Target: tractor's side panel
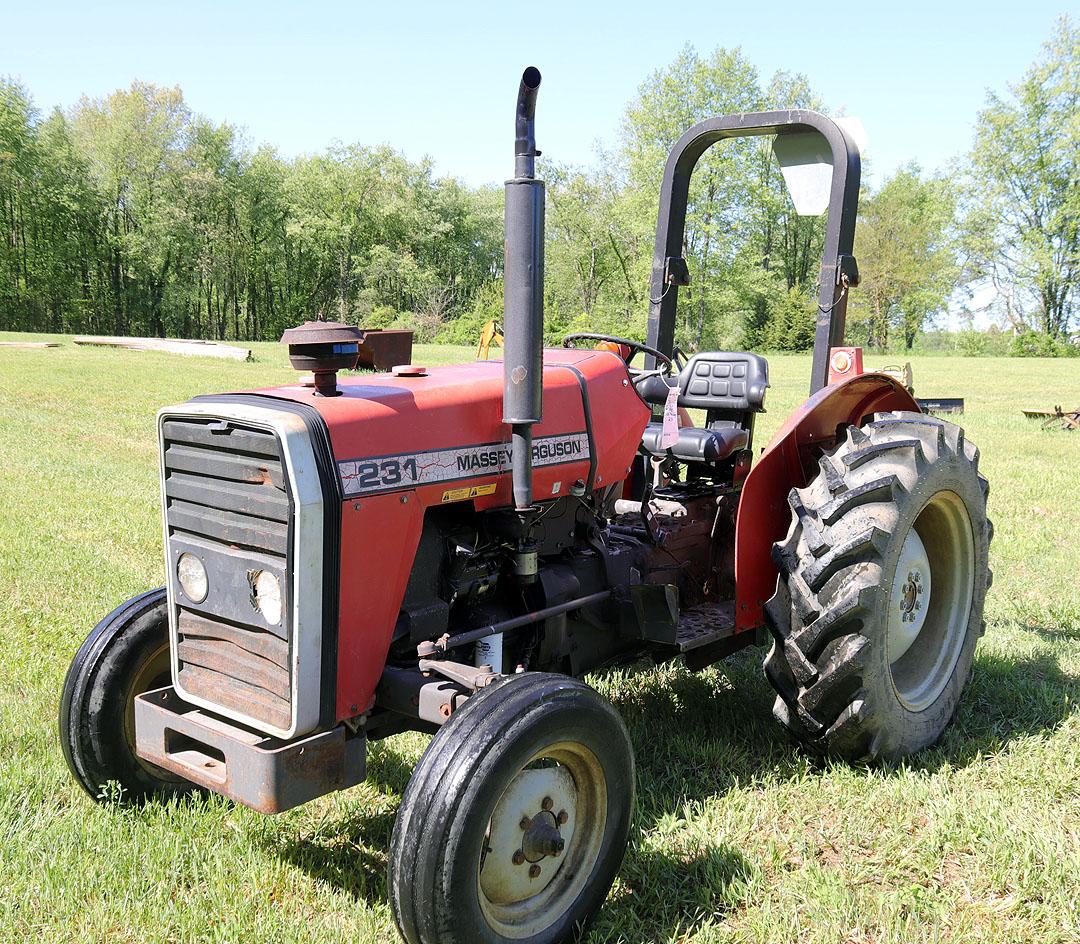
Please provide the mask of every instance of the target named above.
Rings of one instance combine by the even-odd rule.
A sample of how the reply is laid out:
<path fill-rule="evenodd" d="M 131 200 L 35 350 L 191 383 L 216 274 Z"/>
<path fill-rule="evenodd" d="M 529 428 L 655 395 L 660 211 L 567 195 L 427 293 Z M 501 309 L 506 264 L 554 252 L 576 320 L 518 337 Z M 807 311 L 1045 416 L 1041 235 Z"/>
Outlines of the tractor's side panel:
<path fill-rule="evenodd" d="M 370 708 L 394 630 L 424 524 L 426 509 L 452 503 L 469 503 L 478 512 L 512 504 L 508 427 L 502 423 L 502 365 L 494 362 L 432 369 L 426 377 L 404 378 L 380 376 L 340 380 L 341 397 L 319 398 L 307 387 L 280 388 L 273 393 L 313 405 L 326 420 L 343 492 L 336 704 L 338 720 L 355 716 Z M 544 420 L 534 427 L 534 492 L 537 502 L 564 497 L 578 479 L 597 489 L 623 480 L 631 466 L 650 412 L 629 383 L 626 367 L 615 354 L 594 351 L 550 350 L 544 352 Z"/>
<path fill-rule="evenodd" d="M 385 659 L 412 567 L 423 526 L 425 509 L 414 491 L 373 497 L 363 501 L 345 502 L 342 508 L 341 538 L 342 542 L 338 644 L 337 719 L 353 717 L 369 708 Z"/>
<path fill-rule="evenodd" d="M 617 355 L 605 351 L 544 350 L 545 378 L 569 368 L 587 390 L 589 420 L 588 425 L 596 459 L 593 485 L 601 488 L 624 480 L 629 473 L 652 411 L 639 397 L 630 384 L 624 363 Z"/>
<path fill-rule="evenodd" d="M 772 545 L 783 538 L 790 524 L 791 512 L 787 499 L 792 487 L 805 487 L 818 471 L 817 459 L 821 451 L 835 444 L 838 428 L 861 424 L 864 418 L 876 412 L 899 410 L 919 412 L 917 403 L 898 381 L 882 374 L 862 374 L 842 383 L 826 387 L 812 396 L 786 420 L 757 460 L 742 490 L 736 522 L 735 561 L 736 585 L 736 624 L 739 631 L 752 630 L 763 624 L 763 604 L 775 593 L 777 570 L 771 558 Z"/>

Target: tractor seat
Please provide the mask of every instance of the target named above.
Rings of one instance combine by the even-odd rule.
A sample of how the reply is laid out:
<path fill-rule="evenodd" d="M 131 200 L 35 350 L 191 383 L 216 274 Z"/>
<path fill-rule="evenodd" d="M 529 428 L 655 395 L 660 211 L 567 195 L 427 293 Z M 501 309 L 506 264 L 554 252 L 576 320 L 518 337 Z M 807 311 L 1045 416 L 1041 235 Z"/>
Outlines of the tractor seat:
<path fill-rule="evenodd" d="M 661 449 L 662 423 L 650 423 L 645 429 L 642 439 L 642 448 L 656 458 L 671 457 L 686 462 L 718 462 L 727 458 L 737 451 L 746 447 L 749 437 L 748 431 L 740 426 L 734 425 L 710 428 L 680 427 L 678 441 L 668 450 Z"/>
<path fill-rule="evenodd" d="M 693 356 L 674 380 L 679 387 L 678 404 L 681 408 L 705 410 L 706 426 L 680 428 L 677 442 L 668 450 L 660 449 L 662 424 L 655 422 L 647 426 L 642 438 L 642 450 L 655 458 L 672 458 L 689 463 L 717 464 L 748 446 L 754 415 L 764 410 L 764 396 L 769 385 L 767 360 L 761 356 L 745 352 L 703 352 Z M 645 402 L 663 407 L 670 389 L 662 376 L 644 377 L 636 386 Z"/>
<path fill-rule="evenodd" d="M 678 405 L 683 408 L 708 410 L 727 414 L 732 417 L 763 411 L 765 394 L 769 385 L 767 360 L 762 356 L 745 352 L 703 352 L 693 356 L 676 378 L 679 388 Z M 647 403 L 664 406 L 669 386 L 660 376 L 651 376 L 643 379 L 637 386 L 638 392 Z"/>

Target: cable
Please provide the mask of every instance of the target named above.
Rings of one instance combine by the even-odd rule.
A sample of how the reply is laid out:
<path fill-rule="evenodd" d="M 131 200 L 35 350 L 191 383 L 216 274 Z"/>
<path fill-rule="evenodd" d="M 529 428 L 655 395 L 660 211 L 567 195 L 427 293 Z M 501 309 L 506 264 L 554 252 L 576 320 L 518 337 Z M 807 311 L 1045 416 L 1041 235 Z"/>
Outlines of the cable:
<path fill-rule="evenodd" d="M 846 274 L 841 276 L 841 289 L 839 295 L 835 297 L 831 305 L 824 307 L 819 304 L 818 307 L 821 313 L 826 314 L 830 314 L 845 296 L 848 290 L 849 284 L 848 276 Z"/>
<path fill-rule="evenodd" d="M 676 284 L 673 282 L 668 282 L 659 299 L 653 299 L 650 292 L 650 305 L 659 305 L 663 300 L 671 289 Z"/>

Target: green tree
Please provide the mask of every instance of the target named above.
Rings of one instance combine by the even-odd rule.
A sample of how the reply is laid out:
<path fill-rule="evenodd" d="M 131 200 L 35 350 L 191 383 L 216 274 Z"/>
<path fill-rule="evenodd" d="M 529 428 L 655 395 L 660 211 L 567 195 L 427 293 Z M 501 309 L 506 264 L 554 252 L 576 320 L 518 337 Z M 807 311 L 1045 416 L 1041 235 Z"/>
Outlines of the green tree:
<path fill-rule="evenodd" d="M 663 171 L 669 150 L 693 124 L 718 115 L 758 110 L 764 102 L 756 71 L 740 50 L 719 48 L 704 58 L 688 45 L 670 65 L 654 73 L 644 82 L 624 114 L 621 152 L 632 211 L 642 241 L 651 248 Z M 695 351 L 739 332 L 725 301 L 741 239 L 747 238 L 755 162 L 760 148 L 755 141 L 724 142 L 712 148 L 700 159 L 691 182 L 683 248 L 691 270 L 691 286 L 680 290 L 676 334 L 679 345 Z M 643 253 L 638 265 L 637 284 L 648 286 L 651 255 Z"/>
<path fill-rule="evenodd" d="M 978 115 L 974 148 L 970 154 L 969 211 L 966 227 L 974 274 L 988 279 L 995 287 L 1005 318 L 1015 327 L 1032 326 L 1052 337 L 1064 337 L 1075 322 L 1080 301 L 1080 30 L 1063 16 L 1039 59 L 1005 97 L 991 92 L 985 109 Z"/>
<path fill-rule="evenodd" d="M 705 153 L 695 169 L 689 197 L 684 243 L 692 284 L 680 291 L 676 333 L 678 344 L 689 350 L 732 345 L 766 348 L 783 339 L 783 347 L 806 344 L 808 323 L 812 337 L 813 314 L 809 304 L 817 274 L 823 234 L 821 220 L 797 217 L 793 209 L 767 137 L 722 142 Z M 669 149 L 690 126 L 703 120 L 725 114 L 790 107 L 821 108 L 804 75 L 777 72 L 764 89 L 756 71 L 740 50 L 718 49 L 703 57 L 688 45 L 671 65 L 651 75 L 628 107 L 623 122 L 621 156 L 626 184 L 623 199 L 642 245 L 651 248 L 661 178 Z M 647 250 L 636 254 L 636 284 L 648 285 L 651 257 Z"/>
<path fill-rule="evenodd" d="M 850 303 L 848 335 L 869 345 L 885 348 L 896 332 L 909 350 L 927 321 L 945 310 L 961 275 L 955 230 L 956 200 L 955 189 L 949 177 L 937 176 L 924 179 L 917 164 L 912 163 L 898 169 L 878 190 L 862 199 L 855 248 L 862 280 Z"/>
<path fill-rule="evenodd" d="M 644 311 L 642 288 L 636 273 L 638 260 L 633 230 L 628 227 L 621 194 L 614 175 L 603 170 L 585 170 L 549 165 L 543 168 L 547 186 L 546 247 L 545 275 L 548 286 L 548 304 L 569 315 L 571 320 L 593 327 L 619 325 L 624 332 L 627 320 Z"/>
<path fill-rule="evenodd" d="M 136 81 L 128 91 L 119 91 L 101 100 L 83 99 L 74 111 L 71 124 L 97 190 L 105 199 L 103 228 L 114 331 L 118 334 L 146 332 L 163 333 L 161 298 L 174 261 L 178 170 L 185 126 L 191 117 L 179 88 L 163 89 Z"/>

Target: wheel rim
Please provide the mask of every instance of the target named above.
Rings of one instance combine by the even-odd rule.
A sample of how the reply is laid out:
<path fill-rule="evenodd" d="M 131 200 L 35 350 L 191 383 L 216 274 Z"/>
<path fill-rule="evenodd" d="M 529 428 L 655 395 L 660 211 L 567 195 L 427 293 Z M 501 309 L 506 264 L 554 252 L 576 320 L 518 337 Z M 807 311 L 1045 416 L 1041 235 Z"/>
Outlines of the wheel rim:
<path fill-rule="evenodd" d="M 607 785 L 601 765 L 592 750 L 577 742 L 561 742 L 538 751 L 510 781 L 497 803 L 486 826 L 485 839 L 478 867 L 478 894 L 482 912 L 494 931 L 507 938 L 531 937 L 554 924 L 570 908 L 587 883 L 601 852 L 607 817 Z"/>
<path fill-rule="evenodd" d="M 934 495 L 919 513 L 902 546 L 889 596 L 886 646 L 891 678 L 898 698 L 910 711 L 919 712 L 933 704 L 950 681 L 966 637 L 974 584 L 974 542 L 970 519 L 963 501 L 955 492 L 943 491 Z"/>
<path fill-rule="evenodd" d="M 124 733 L 125 742 L 131 754 L 145 771 L 157 779 L 182 782 L 182 780 L 171 773 L 144 760 L 136 752 L 135 713 L 135 698 L 141 694 L 169 684 L 171 680 L 170 647 L 167 641 L 139 666 L 133 674 L 125 694 L 124 721 Z"/>

